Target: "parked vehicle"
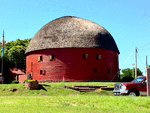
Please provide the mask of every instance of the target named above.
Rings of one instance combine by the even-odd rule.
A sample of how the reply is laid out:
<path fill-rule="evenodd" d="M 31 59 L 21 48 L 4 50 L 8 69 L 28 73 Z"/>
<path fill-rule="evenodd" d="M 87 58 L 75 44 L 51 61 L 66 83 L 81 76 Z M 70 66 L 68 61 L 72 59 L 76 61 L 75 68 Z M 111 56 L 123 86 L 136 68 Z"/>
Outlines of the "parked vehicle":
<path fill-rule="evenodd" d="M 114 85 L 114 87 L 113 94 L 116 95 L 129 95 L 136 96 L 143 95 L 147 95 L 147 87 L 146 82 L 147 82 L 146 80 L 146 76 L 138 76 L 136 79 L 130 82 L 124 83 L 118 83 Z"/>

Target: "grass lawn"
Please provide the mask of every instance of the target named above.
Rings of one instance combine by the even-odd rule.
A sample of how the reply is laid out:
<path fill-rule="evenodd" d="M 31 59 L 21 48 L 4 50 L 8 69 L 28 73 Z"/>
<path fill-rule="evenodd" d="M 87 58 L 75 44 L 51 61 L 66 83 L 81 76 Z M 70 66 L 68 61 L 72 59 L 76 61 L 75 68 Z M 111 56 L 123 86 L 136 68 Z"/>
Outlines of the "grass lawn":
<path fill-rule="evenodd" d="M 63 86 L 63 83 L 41 83 L 39 89 L 35 90 L 28 90 L 24 88 L 23 87 L 24 84 L 7 84 L 9 85 L 4 84 L 0 85 L 0 112 L 11 113 L 79 113 L 127 113 L 125 112 L 132 113 L 149 113 L 150 111 L 150 98 L 145 96 L 134 97 L 126 96 L 113 96 L 112 91 L 106 91 L 98 89 L 98 90 L 91 92 L 79 92 L 74 90 L 68 89 L 63 89 L 62 84 Z M 112 82 L 100 82 L 102 83 L 96 82 L 84 82 L 80 83 L 65 83 L 65 85 L 69 86 L 78 85 L 103 85 L 112 86 L 115 84 Z M 16 88 L 17 90 L 13 92 L 11 91 Z"/>
<path fill-rule="evenodd" d="M 101 85 L 114 86 L 115 83 L 111 82 L 100 82 L 102 83 L 98 82 L 67 82 L 64 84 L 60 82 L 61 83 L 40 83 L 40 85 L 39 89 L 35 90 L 29 90 L 23 87 L 24 84 L 1 84 L 0 87 L 0 96 L 43 96 L 41 95 L 48 96 L 60 96 L 77 95 L 113 95 L 112 92 L 112 91 L 97 90 L 93 92 L 84 92 L 82 93 L 74 90 L 68 89 L 63 88 L 63 85 L 69 86 L 80 85 L 91 85 L 96 86 Z M 12 92 L 13 89 L 16 89 L 16 91 Z"/>

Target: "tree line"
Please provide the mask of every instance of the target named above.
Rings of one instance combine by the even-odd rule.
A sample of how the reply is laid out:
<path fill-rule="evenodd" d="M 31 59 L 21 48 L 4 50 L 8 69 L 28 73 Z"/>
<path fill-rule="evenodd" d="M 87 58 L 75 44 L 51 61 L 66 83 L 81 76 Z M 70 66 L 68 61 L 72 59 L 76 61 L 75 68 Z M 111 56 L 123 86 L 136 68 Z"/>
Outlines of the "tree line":
<path fill-rule="evenodd" d="M 4 61 L 4 65 L 6 63 L 10 63 L 9 64 L 10 69 L 12 67 L 25 68 L 26 66 L 26 61 L 25 52 L 29 43 L 31 39 L 25 39 L 23 40 L 19 39 L 15 40 L 17 41 L 6 42 L 5 40 L 4 51 L 4 55 L 3 57 L 5 62 Z M 0 52 L 1 59 L 0 62 L 2 59 L 2 52 Z M 0 43 L 0 48 L 2 48 L 2 43 Z"/>
<path fill-rule="evenodd" d="M 120 80 L 123 82 L 129 82 L 133 80 L 134 78 L 135 80 L 135 68 L 133 69 L 127 68 L 122 70 L 122 74 L 120 74 Z M 143 75 L 142 71 L 138 68 L 137 69 L 137 76 L 142 76 Z"/>

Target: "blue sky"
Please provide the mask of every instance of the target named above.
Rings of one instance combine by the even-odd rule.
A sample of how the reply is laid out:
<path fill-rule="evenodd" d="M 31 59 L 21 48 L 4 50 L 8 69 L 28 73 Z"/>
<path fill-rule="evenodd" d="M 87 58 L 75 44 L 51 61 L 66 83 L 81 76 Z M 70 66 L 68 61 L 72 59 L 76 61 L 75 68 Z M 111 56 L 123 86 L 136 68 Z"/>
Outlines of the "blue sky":
<path fill-rule="evenodd" d="M 43 26 L 47 23 L 57 18 L 64 16 L 74 16 L 86 19 L 95 22 L 100 25 L 107 29 L 114 38 L 118 47 L 120 51 L 119 60 L 119 65 L 120 69 L 130 68 L 134 67 L 131 64 L 135 62 L 134 57 L 134 49 L 136 46 L 138 50 L 137 59 L 138 63 L 137 65 L 145 76 L 146 58 L 146 54 L 148 58 L 148 63 L 150 66 L 150 7 L 149 9 L 150 4 L 150 0 L 0 0 L 0 31 L 2 35 L 4 28 L 5 34 L 5 38 L 6 42 L 14 41 L 19 38 L 19 39 L 32 38 L 37 31 Z"/>

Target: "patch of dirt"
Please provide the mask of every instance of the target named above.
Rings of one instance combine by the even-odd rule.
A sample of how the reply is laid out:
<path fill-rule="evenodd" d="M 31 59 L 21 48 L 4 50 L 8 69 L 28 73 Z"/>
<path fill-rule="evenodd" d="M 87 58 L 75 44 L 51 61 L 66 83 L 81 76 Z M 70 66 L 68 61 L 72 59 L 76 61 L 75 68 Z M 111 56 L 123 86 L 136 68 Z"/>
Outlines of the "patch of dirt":
<path fill-rule="evenodd" d="M 45 94 L 41 94 L 44 96 L 45 96 Z"/>
<path fill-rule="evenodd" d="M 9 90 L 13 92 L 17 91 L 17 89 L 11 89 L 13 90 Z"/>
<path fill-rule="evenodd" d="M 5 90 L 6 89 L 1 90 L 4 92 Z"/>

